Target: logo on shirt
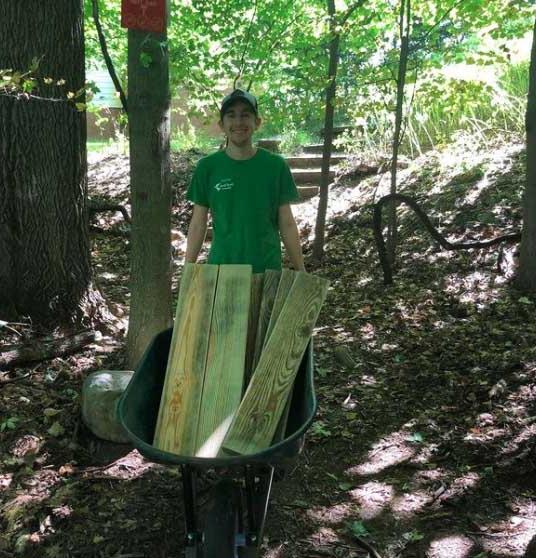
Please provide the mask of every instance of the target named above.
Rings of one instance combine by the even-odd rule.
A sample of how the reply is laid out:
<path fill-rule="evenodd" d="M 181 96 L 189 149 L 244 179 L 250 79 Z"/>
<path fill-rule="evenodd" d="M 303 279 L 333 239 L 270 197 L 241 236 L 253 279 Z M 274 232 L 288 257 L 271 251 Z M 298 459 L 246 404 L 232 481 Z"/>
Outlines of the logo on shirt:
<path fill-rule="evenodd" d="M 233 188 L 234 184 L 233 180 L 229 178 L 227 179 L 223 179 L 218 182 L 214 187 L 215 190 L 219 192 L 221 191 L 230 190 Z"/>

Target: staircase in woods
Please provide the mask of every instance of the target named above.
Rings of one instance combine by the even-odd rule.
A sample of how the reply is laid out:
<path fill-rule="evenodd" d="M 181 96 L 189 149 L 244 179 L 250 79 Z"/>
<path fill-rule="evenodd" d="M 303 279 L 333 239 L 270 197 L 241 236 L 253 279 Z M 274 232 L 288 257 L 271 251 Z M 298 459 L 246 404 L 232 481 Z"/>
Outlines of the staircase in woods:
<path fill-rule="evenodd" d="M 304 201 L 318 195 L 319 191 L 321 176 L 321 168 L 323 144 L 311 144 L 303 147 L 303 153 L 299 155 L 285 157 L 292 172 L 301 200 Z M 331 157 L 330 174 L 330 182 L 335 178 L 335 167 L 342 162 L 346 160 L 346 154 L 338 152 L 334 152 Z M 278 151 L 278 140 L 259 140 L 257 145 L 273 151 Z"/>

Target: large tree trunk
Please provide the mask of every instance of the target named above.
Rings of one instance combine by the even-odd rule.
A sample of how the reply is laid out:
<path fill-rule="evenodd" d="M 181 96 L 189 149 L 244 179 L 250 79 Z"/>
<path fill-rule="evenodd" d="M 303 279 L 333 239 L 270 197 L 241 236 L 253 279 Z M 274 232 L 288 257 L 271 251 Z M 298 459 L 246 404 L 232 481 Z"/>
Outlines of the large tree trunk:
<path fill-rule="evenodd" d="M 25 72 L 31 67 L 33 58 L 40 60 L 36 75 L 65 81 L 65 85 L 46 85 L 41 81 L 30 95 L 0 95 L 0 319 L 24 315 L 49 326 L 81 321 L 89 310 L 88 301 L 92 297 L 89 241 L 86 214 L 87 179 L 86 174 L 86 128 L 85 113 L 77 111 L 73 103 L 67 100 L 67 91 L 78 91 L 85 83 L 84 58 L 83 9 L 81 0 L 59 0 L 44 2 L 40 0 L 1 0 L 0 9 L 0 67 Z"/>
<path fill-rule="evenodd" d="M 323 258 L 324 250 L 325 226 L 328 202 L 329 187 L 330 161 L 332 148 L 334 116 L 336 92 L 336 78 L 339 56 L 340 32 L 336 30 L 335 9 L 335 0 L 327 0 L 328 13 L 330 18 L 330 22 L 331 38 L 329 46 L 329 56 L 328 75 L 329 83 L 326 92 L 326 100 L 324 122 L 324 141 L 321 171 L 320 192 L 318 209 L 315 227 L 315 236 L 313 246 L 313 258 L 317 263 Z"/>
<path fill-rule="evenodd" d="M 127 344 L 127 357 L 130 368 L 137 365 L 147 346 L 154 336 L 171 325 L 171 242 L 170 237 L 171 221 L 171 194 L 169 160 L 170 102 L 168 64 L 168 53 L 164 35 L 129 30 L 128 77 L 132 221 L 131 248 L 131 288 L 130 317 Z"/>
<path fill-rule="evenodd" d="M 518 274 L 516 280 L 517 287 L 525 291 L 536 292 L 536 20 L 535 22 L 529 74 L 529 88 L 526 117 L 526 137 L 527 181 L 523 201 L 523 227 Z"/>

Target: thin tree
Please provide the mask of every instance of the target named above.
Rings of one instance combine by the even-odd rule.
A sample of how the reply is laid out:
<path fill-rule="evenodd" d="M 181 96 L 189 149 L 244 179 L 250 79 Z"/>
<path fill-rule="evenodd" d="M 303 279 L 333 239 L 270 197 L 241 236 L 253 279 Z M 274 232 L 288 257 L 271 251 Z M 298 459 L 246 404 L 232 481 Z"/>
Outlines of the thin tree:
<path fill-rule="evenodd" d="M 523 229 L 520 250 L 519 266 L 516 278 L 516 285 L 519 289 L 530 292 L 536 292 L 536 21 L 535 21 L 529 73 L 529 86 L 526 115 L 526 139 L 527 181 L 523 199 Z"/>
<path fill-rule="evenodd" d="M 324 121 L 324 140 L 322 157 L 320 191 L 319 202 L 315 227 L 315 237 L 313 245 L 313 258 L 317 263 L 324 257 L 325 226 L 328 202 L 331 153 L 333 146 L 333 134 L 337 81 L 337 74 L 340 52 L 341 31 L 353 12 L 364 4 L 365 0 L 359 0 L 348 8 L 339 20 L 336 13 L 335 0 L 327 0 L 327 8 L 329 19 L 330 40 L 329 45 L 328 80 L 326 95 Z"/>
<path fill-rule="evenodd" d="M 129 327 L 127 339 L 127 358 L 129 366 L 133 367 L 137 365 L 147 346 L 156 334 L 170 326 L 172 322 L 171 305 L 171 197 L 170 174 L 170 114 L 169 61 L 166 35 L 132 30 L 128 30 L 128 102 L 129 114 L 132 224 L 131 243 L 131 291 Z"/>
<path fill-rule="evenodd" d="M 86 166 L 86 116 L 69 100 L 70 94 L 83 90 L 85 83 L 83 9 L 82 0 L 58 0 L 54 2 L 3 0 L 0 5 L 0 68 L 9 69 L 16 75 L 27 77 L 19 80 L 23 92 L 13 89 L 0 91 L 0 318 L 4 320 L 28 315 L 34 323 L 52 326 L 88 323 L 102 305 L 102 299 L 91 286 L 90 252 L 86 205 L 87 189 Z"/>
<path fill-rule="evenodd" d="M 390 194 L 393 195 L 397 193 L 397 171 L 399 150 L 401 145 L 404 98 L 404 91 L 407 71 L 407 67 L 409 52 L 411 16 L 411 0 L 401 0 L 399 23 L 399 32 L 401 44 L 397 78 L 396 83 L 397 87 L 395 117 L 395 128 L 393 137 L 392 152 Z M 391 266 L 394 266 L 397 242 L 397 218 L 396 209 L 397 205 L 396 201 L 391 201 L 389 205 L 387 228 L 387 240 L 386 245 L 387 257 Z"/>

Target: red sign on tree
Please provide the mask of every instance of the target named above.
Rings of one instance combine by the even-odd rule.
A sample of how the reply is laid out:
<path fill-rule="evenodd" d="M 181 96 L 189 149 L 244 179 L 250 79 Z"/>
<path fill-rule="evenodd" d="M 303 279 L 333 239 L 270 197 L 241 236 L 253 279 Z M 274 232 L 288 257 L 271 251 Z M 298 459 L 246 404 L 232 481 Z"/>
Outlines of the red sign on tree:
<path fill-rule="evenodd" d="M 159 33 L 165 32 L 166 24 L 166 0 L 122 0 L 121 21 L 122 27 Z"/>

